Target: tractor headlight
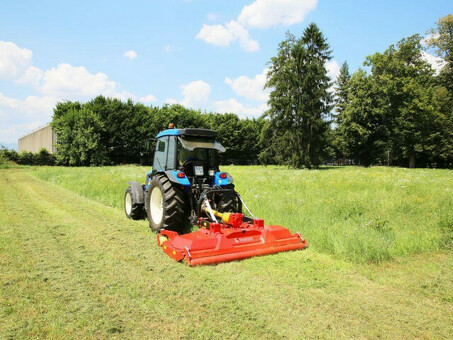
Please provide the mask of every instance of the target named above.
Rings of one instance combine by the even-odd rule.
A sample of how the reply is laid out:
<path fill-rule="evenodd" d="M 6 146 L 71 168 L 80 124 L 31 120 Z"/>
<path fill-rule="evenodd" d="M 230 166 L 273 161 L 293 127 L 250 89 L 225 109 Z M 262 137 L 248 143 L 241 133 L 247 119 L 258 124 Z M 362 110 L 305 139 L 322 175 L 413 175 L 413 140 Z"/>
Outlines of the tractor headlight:
<path fill-rule="evenodd" d="M 202 176 L 204 175 L 204 171 L 203 166 L 194 166 L 194 172 L 195 176 Z"/>
<path fill-rule="evenodd" d="M 214 177 L 215 173 L 215 170 L 211 169 L 209 171 L 209 176 Z"/>

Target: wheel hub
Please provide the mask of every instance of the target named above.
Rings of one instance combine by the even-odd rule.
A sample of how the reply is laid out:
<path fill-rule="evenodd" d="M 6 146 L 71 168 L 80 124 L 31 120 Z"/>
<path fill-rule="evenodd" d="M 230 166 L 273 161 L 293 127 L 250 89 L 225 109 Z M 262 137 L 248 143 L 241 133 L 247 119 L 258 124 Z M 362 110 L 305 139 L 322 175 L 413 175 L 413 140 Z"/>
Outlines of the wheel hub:
<path fill-rule="evenodd" d="M 131 214 L 132 210 L 132 198 L 130 193 L 128 192 L 125 197 L 125 206 L 126 214 L 129 215 Z"/>
<path fill-rule="evenodd" d="M 162 192 L 159 187 L 155 187 L 151 192 L 150 201 L 151 217 L 154 223 L 157 225 L 161 223 L 163 216 L 163 199 Z"/>

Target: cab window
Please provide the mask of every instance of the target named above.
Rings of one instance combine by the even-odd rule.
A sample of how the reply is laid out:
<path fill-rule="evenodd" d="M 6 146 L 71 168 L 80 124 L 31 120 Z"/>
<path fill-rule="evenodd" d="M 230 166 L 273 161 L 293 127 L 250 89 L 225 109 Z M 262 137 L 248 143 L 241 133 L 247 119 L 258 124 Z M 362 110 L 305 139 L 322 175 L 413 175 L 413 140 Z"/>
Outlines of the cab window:
<path fill-rule="evenodd" d="M 160 138 L 159 138 L 156 144 L 156 149 L 154 157 L 153 168 L 153 170 L 156 170 L 161 171 L 165 170 L 166 160 L 167 156 L 167 152 L 168 136 Z"/>

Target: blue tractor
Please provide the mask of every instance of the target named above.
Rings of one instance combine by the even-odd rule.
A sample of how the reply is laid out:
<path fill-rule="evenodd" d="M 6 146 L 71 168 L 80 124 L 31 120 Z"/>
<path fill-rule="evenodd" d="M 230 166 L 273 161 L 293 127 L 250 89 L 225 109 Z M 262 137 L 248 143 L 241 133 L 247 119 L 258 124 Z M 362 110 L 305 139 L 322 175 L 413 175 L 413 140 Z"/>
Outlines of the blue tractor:
<path fill-rule="evenodd" d="M 124 206 L 127 217 L 135 220 L 147 217 L 150 228 L 156 231 L 164 229 L 182 232 L 189 226 L 197 224 L 206 212 L 203 208 L 203 202 L 209 201 L 213 209 L 219 212 L 242 213 L 242 202 L 240 197 L 234 189 L 233 179 L 228 173 L 219 171 L 219 152 L 224 152 L 225 148 L 216 140 L 217 134 L 214 130 L 189 128 L 181 129 L 170 128 L 159 133 L 157 137 L 152 170 L 146 174 L 146 180 L 144 185 L 138 182 L 130 182 L 124 197 Z"/>

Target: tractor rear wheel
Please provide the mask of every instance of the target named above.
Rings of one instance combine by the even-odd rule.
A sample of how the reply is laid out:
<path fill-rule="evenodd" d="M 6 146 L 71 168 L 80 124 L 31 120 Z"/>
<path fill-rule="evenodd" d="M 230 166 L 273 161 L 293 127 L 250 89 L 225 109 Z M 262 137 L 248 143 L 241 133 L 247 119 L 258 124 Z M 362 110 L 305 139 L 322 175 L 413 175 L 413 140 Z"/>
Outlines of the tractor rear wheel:
<path fill-rule="evenodd" d="M 183 230 L 187 222 L 187 217 L 185 211 L 185 203 L 182 191 L 178 188 L 174 187 L 167 177 L 163 175 L 155 175 L 146 196 L 146 209 L 150 228 L 156 231 L 163 229 L 168 229 L 178 231 Z"/>
<path fill-rule="evenodd" d="M 217 206 L 218 211 L 222 213 L 229 212 L 235 213 L 239 211 L 240 213 L 239 208 L 238 196 L 230 192 L 230 193 L 222 193 L 219 200 Z M 228 184 L 227 189 L 234 189 L 234 185 L 229 185 Z"/>
<path fill-rule="evenodd" d="M 139 220 L 143 218 L 144 216 L 144 207 L 143 203 L 137 203 L 137 199 L 135 195 L 134 195 L 131 187 L 130 186 L 126 189 L 124 197 L 124 208 L 126 216 L 131 219 L 135 220 Z"/>

